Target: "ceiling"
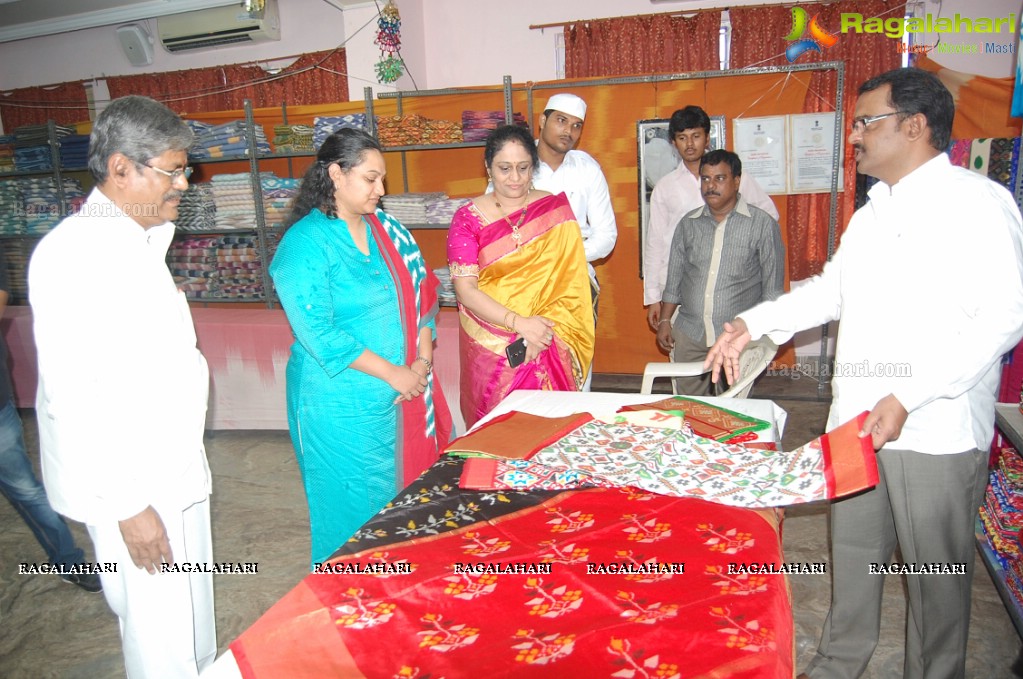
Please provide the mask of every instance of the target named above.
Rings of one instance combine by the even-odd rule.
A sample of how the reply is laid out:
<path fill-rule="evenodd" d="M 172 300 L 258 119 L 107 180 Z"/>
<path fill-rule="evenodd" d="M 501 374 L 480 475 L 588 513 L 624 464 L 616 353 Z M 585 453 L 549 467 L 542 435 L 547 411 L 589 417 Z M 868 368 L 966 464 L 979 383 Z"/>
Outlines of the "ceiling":
<path fill-rule="evenodd" d="M 0 0 L 0 42 L 4 42 L 99 26 L 114 25 L 171 14 L 234 4 L 242 5 L 242 0 Z M 323 0 L 334 6 L 359 4 L 365 0 Z"/>

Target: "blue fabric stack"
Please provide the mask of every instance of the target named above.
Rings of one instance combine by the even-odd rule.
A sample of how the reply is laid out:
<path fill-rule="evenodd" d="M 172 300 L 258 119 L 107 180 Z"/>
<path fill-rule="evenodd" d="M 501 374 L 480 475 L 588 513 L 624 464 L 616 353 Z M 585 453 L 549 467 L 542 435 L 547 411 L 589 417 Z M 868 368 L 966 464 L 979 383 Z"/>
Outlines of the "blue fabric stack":
<path fill-rule="evenodd" d="M 24 234 L 26 229 L 24 203 L 20 186 L 17 180 L 0 181 L 0 235 L 7 235 Z"/>
<path fill-rule="evenodd" d="M 247 157 L 249 153 L 249 133 L 245 121 L 235 121 L 227 123 L 209 126 L 196 135 L 196 141 L 189 153 L 190 158 L 200 160 L 216 158 Z M 271 154 L 271 149 L 261 125 L 254 125 L 255 146 L 258 154 Z"/>
<path fill-rule="evenodd" d="M 49 143 L 48 125 L 29 125 L 15 128 L 12 133 L 14 137 L 14 160 L 16 169 L 23 171 L 45 171 L 52 170 L 52 161 Z M 69 127 L 56 125 L 54 130 L 58 139 L 74 133 L 74 129 Z"/>
<path fill-rule="evenodd" d="M 313 146 L 318 150 L 328 136 L 337 130 L 345 127 L 349 127 L 366 131 L 366 115 L 361 113 L 339 116 L 319 116 L 314 118 Z"/>
<path fill-rule="evenodd" d="M 15 170 L 14 157 L 14 142 L 15 140 L 13 135 L 0 135 L 0 172 L 10 172 Z"/>
<path fill-rule="evenodd" d="M 85 200 L 86 194 L 80 182 L 76 178 L 64 177 L 62 183 L 67 212 L 63 210 L 59 200 L 56 181 L 54 177 L 36 177 L 17 180 L 21 190 L 25 214 L 25 234 L 45 234 L 60 222 L 64 217 L 78 209 Z"/>
<path fill-rule="evenodd" d="M 262 175 L 261 180 L 261 188 L 263 197 L 264 215 L 265 226 L 273 228 L 282 226 L 284 220 L 290 212 L 294 197 L 298 194 L 302 179 L 279 178 L 275 176 Z"/>
<path fill-rule="evenodd" d="M 65 169 L 74 168 L 87 168 L 88 159 L 89 135 L 82 135 L 72 134 L 60 138 L 60 145 L 59 150 L 61 167 Z"/>

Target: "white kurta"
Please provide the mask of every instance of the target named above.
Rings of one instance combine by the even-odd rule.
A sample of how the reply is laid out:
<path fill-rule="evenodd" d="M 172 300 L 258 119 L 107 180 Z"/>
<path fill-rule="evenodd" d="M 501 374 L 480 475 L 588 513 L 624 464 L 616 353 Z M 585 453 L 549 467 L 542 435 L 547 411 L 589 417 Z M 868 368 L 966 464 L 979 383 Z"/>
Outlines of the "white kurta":
<path fill-rule="evenodd" d="M 609 256 L 617 241 L 617 227 L 606 180 L 598 162 L 585 152 L 578 150 L 569 150 L 556 171 L 541 160 L 532 180 L 535 188 L 553 193 L 565 192 L 580 227 L 587 263 Z M 589 271 L 592 281 L 596 284 L 595 274 L 591 263 Z"/>
<path fill-rule="evenodd" d="M 993 436 L 994 402 L 1000 375 L 1000 357 L 1020 340 L 1023 330 L 1023 235 L 1020 212 L 1008 191 L 981 175 L 951 165 L 943 153 L 916 169 L 892 187 L 880 182 L 871 189 L 869 202 L 855 213 L 832 260 L 810 282 L 775 301 L 762 304 L 741 314 L 754 338 L 767 334 L 779 344 L 801 329 L 840 319 L 829 429 L 874 406 L 882 398 L 892 393 L 910 413 L 899 438 L 884 448 L 935 454 L 956 454 L 975 448 L 986 450 Z"/>
<path fill-rule="evenodd" d="M 37 412 L 44 479 L 54 510 L 85 523 L 125 519 L 152 505 L 186 507 L 209 496 L 210 478 L 202 441 L 208 391 L 208 366 L 196 346 L 195 331 L 184 295 L 176 289 L 164 259 L 175 229 L 171 222 L 145 230 L 95 188 L 79 213 L 67 218 L 40 242 L 30 262 L 29 285 L 39 369 Z"/>
<path fill-rule="evenodd" d="M 209 381 L 206 361 L 197 348 L 194 328 L 184 295 L 176 289 L 164 259 L 175 229 L 171 222 L 145 230 L 95 188 L 77 215 L 67 218 L 40 242 L 30 262 L 29 283 L 39 367 L 37 412 L 44 481 L 54 510 L 86 523 L 100 563 L 116 563 L 116 571 L 100 573 L 106 601 L 119 617 L 126 671 L 129 678 L 194 678 L 215 659 L 216 643 L 212 574 L 201 572 L 150 573 L 134 566 L 117 523 L 152 506 L 164 525 L 175 563 L 213 563 L 209 512 L 210 474 L 202 441 Z"/>

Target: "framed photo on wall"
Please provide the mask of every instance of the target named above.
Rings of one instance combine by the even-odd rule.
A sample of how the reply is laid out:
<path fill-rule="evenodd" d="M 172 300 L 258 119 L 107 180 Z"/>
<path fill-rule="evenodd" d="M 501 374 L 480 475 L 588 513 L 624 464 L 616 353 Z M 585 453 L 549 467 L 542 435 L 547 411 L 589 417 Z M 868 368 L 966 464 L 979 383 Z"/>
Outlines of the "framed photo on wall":
<path fill-rule="evenodd" d="M 643 278 L 643 249 L 650 213 L 650 201 L 653 190 L 659 180 L 679 166 L 681 158 L 671 141 L 668 134 L 669 119 L 649 119 L 637 121 L 637 157 L 639 200 L 639 266 L 640 278 Z M 726 147 L 725 116 L 712 116 L 708 151 Z"/>

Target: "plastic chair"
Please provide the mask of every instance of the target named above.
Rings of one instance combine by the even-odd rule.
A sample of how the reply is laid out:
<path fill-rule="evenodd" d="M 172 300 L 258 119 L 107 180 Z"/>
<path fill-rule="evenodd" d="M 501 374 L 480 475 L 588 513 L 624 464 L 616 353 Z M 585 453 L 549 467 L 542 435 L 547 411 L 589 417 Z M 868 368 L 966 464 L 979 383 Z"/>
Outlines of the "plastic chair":
<path fill-rule="evenodd" d="M 745 398 L 751 390 L 754 381 L 766 368 L 776 355 L 778 346 L 766 336 L 758 340 L 750 342 L 744 349 L 739 360 L 740 378 L 725 391 L 718 396 L 726 398 Z M 675 377 L 698 376 L 705 373 L 702 362 L 652 362 L 647 364 L 643 374 L 640 393 L 651 394 L 654 379 L 662 377 Z M 674 382 L 672 384 L 674 394 Z"/>

